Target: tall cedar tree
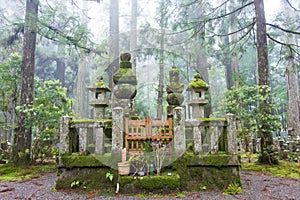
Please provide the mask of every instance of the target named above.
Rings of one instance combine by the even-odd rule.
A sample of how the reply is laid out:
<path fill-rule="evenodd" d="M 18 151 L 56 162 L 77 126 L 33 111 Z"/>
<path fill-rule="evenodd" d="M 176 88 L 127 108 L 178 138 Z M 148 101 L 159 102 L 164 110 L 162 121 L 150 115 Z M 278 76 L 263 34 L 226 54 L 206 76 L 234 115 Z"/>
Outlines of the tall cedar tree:
<path fill-rule="evenodd" d="M 269 76 L 268 53 L 267 41 L 266 26 L 266 22 L 264 8 L 264 0 L 254 0 L 257 27 L 256 31 L 257 37 L 257 48 L 258 70 L 258 86 L 269 86 Z M 271 146 L 273 142 L 272 134 L 268 132 L 269 128 L 269 124 L 264 124 L 259 128 L 258 133 L 261 138 L 261 155 L 258 162 L 264 163 L 273 164 L 269 154 L 267 151 Z M 259 101 L 259 113 L 271 114 L 270 104 L 270 100 L 268 97 L 267 99 Z M 260 90 L 261 96 L 266 96 L 268 91 L 264 90 Z"/>
<path fill-rule="evenodd" d="M 34 80 L 35 58 L 36 40 L 37 30 L 36 30 L 38 15 L 38 10 L 39 0 L 27 0 L 26 3 L 25 24 L 24 27 L 23 52 L 22 57 L 21 80 L 21 99 L 20 103 L 25 109 L 30 107 L 32 104 L 34 96 Z M 26 124 L 28 114 L 24 112 L 19 113 L 18 125 L 15 136 L 14 140 L 13 153 L 13 159 L 16 164 L 21 165 L 26 165 L 30 164 L 31 141 L 32 133 L 31 127 Z"/>

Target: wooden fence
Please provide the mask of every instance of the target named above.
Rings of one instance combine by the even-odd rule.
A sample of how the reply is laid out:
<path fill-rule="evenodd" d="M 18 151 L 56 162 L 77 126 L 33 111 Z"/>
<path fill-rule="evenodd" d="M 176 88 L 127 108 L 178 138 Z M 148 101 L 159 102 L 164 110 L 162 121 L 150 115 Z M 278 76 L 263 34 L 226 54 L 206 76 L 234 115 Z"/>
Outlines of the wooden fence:
<path fill-rule="evenodd" d="M 125 147 L 130 154 L 139 153 L 143 153 L 144 149 L 145 142 L 161 142 L 167 145 L 171 143 L 173 139 L 173 135 L 172 118 L 168 118 L 167 120 L 154 120 L 149 116 L 147 116 L 145 120 L 130 120 L 129 118 L 125 118 Z"/>

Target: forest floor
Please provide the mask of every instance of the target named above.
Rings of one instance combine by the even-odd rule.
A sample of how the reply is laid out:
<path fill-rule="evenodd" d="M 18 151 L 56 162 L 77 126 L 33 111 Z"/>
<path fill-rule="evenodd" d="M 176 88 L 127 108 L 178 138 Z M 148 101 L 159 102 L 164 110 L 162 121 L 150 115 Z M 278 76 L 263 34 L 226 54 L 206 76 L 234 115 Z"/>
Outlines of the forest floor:
<path fill-rule="evenodd" d="M 260 172 L 248 171 L 241 171 L 240 175 L 242 180 L 242 194 L 236 195 L 227 195 L 222 193 L 222 191 L 210 191 L 192 192 L 182 193 L 181 199 L 216 199 L 220 200 L 224 199 L 261 200 L 300 200 L 300 180 L 298 179 L 276 177 L 270 174 Z M 31 178 L 30 180 L 18 181 L 0 181 L 0 200 L 11 199 L 20 199 L 29 200 L 33 199 L 52 200 L 60 200 L 103 199 L 117 199 L 121 200 L 134 199 L 178 199 L 179 195 L 173 194 L 166 196 L 135 196 L 115 195 L 113 194 L 102 196 L 95 193 L 79 193 L 72 190 L 66 191 L 56 191 L 53 189 L 57 177 L 55 172 L 48 172 L 41 177 Z"/>

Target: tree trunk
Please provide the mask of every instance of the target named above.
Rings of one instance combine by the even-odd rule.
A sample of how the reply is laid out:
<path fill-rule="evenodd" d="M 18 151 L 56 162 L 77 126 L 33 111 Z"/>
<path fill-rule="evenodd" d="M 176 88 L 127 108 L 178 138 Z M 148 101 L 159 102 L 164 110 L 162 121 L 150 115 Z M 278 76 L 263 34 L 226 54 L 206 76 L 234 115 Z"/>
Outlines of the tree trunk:
<path fill-rule="evenodd" d="M 240 72 L 239 67 L 239 59 L 237 51 L 235 51 L 235 53 L 231 55 L 231 68 L 232 72 L 235 77 L 234 80 L 234 84 L 235 88 L 239 88 L 241 84 L 241 81 L 239 75 Z M 230 14 L 230 22 L 231 32 L 236 31 L 236 16 L 234 12 L 231 16 Z M 232 34 L 230 39 L 231 41 L 231 43 L 237 43 L 238 41 L 238 37 L 237 33 L 233 33 L 235 34 Z M 230 5 L 231 9 L 235 9 L 236 5 L 235 0 L 231 0 L 230 3 Z"/>
<path fill-rule="evenodd" d="M 38 7 L 39 3 L 38 0 L 27 0 L 26 3 L 25 24 L 24 28 L 23 51 L 22 57 L 21 80 L 21 99 L 20 104 L 26 109 L 32 106 L 34 95 L 34 78 L 35 60 L 36 38 L 37 33 L 36 28 L 38 16 Z M 32 137 L 32 133 L 31 126 L 27 124 L 28 120 L 27 118 L 28 113 L 21 112 L 19 115 L 17 132 L 16 132 L 14 140 L 13 153 L 13 159 L 16 164 L 21 165 L 29 165 L 31 160 L 30 157 Z"/>
<path fill-rule="evenodd" d="M 58 79 L 61 83 L 62 87 L 65 87 L 65 64 L 62 58 L 57 58 L 56 61 L 56 79 Z"/>
<path fill-rule="evenodd" d="M 164 79 L 164 47 L 164 42 L 166 23 L 166 17 L 165 6 L 165 1 L 163 0 L 161 1 L 160 10 L 161 8 L 160 15 L 160 41 L 159 60 L 159 81 L 158 88 L 157 107 L 157 119 L 162 119 L 163 111 L 163 97 Z"/>
<path fill-rule="evenodd" d="M 76 92 L 77 104 L 77 111 L 80 117 L 81 118 L 85 118 L 88 116 L 86 107 L 87 107 L 86 101 L 87 95 L 87 91 L 86 87 L 87 87 L 86 83 L 88 67 L 88 62 L 87 57 L 83 52 L 82 54 L 79 58 L 78 65 L 77 84 Z M 87 26 L 88 21 L 87 14 L 87 13 L 83 15 L 81 17 L 81 21 L 84 26 Z M 87 12 L 88 10 L 88 3 L 87 1 L 83 1 L 83 9 Z"/>
<path fill-rule="evenodd" d="M 119 1 L 117 0 L 110 0 L 109 12 L 110 20 L 110 43 L 109 47 L 110 53 L 110 57 L 111 59 L 109 72 L 110 76 L 110 80 L 109 85 L 113 90 L 113 83 L 112 78 L 113 74 L 117 71 L 119 63 Z"/>
<path fill-rule="evenodd" d="M 286 77 L 287 93 L 287 111 L 288 119 L 287 123 L 288 127 L 288 133 L 294 141 L 298 136 L 300 136 L 299 105 L 299 89 L 298 74 L 295 57 L 295 53 L 293 51 L 292 47 L 288 47 L 290 48 L 286 48 L 286 69 L 285 73 Z M 291 8 L 287 3 L 288 2 L 284 1 L 282 3 L 284 8 L 285 14 L 288 21 L 291 19 L 295 19 L 294 11 Z M 297 44 L 297 41 L 295 35 L 290 36 L 287 33 L 286 38 L 286 44 Z M 285 24 L 293 24 L 293 22 L 288 22 Z"/>
<path fill-rule="evenodd" d="M 135 75 L 136 73 L 136 56 L 137 38 L 137 8 L 138 4 L 137 0 L 131 0 L 132 5 L 131 10 L 131 26 L 130 43 L 130 49 L 131 55 L 132 69 Z"/>
<path fill-rule="evenodd" d="M 266 29 L 266 23 L 264 9 L 264 4 L 263 0 L 254 0 L 257 27 L 256 32 L 257 36 L 257 49 L 258 71 L 258 86 L 269 86 L 269 77 L 268 54 L 267 40 Z M 270 156 L 267 149 L 273 144 L 273 139 L 272 134 L 267 131 L 270 129 L 269 124 L 264 124 L 258 127 L 258 133 L 261 139 L 261 155 L 258 162 L 272 164 L 272 160 L 270 160 Z M 259 113 L 271 114 L 270 104 L 270 100 L 269 98 L 259 101 Z M 266 90 L 259 90 L 259 93 L 263 96 L 269 95 Z"/>

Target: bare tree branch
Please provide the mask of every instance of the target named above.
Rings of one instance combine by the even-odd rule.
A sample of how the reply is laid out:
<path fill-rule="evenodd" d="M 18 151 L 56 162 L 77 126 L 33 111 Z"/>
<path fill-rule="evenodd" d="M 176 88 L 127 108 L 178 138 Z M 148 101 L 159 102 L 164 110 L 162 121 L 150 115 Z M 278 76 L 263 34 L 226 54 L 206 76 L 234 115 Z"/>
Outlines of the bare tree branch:
<path fill-rule="evenodd" d="M 218 19 L 223 18 L 232 14 L 239 11 L 240 10 L 244 9 L 244 8 L 249 6 L 253 4 L 255 2 L 251 2 L 249 3 L 244 5 L 228 13 L 226 13 L 222 15 L 217 16 L 213 18 L 209 18 L 208 20 L 203 20 L 199 22 L 206 22 L 213 21 Z"/>
<path fill-rule="evenodd" d="M 282 31 L 289 33 L 300 35 L 300 32 L 298 32 L 290 30 L 285 29 L 277 25 L 272 24 L 268 23 L 265 24 L 274 28 L 276 28 Z"/>
<path fill-rule="evenodd" d="M 267 33 L 267 37 L 271 40 L 278 44 L 283 45 L 281 46 L 285 46 L 289 48 L 291 52 L 293 52 L 300 56 L 300 52 L 299 54 L 294 48 L 291 47 L 297 47 L 299 48 L 300 46 L 295 44 L 288 44 L 280 41 L 274 38 L 270 35 Z"/>
<path fill-rule="evenodd" d="M 294 11 L 300 11 L 294 7 L 289 0 L 286 0 L 286 1 L 289 5 Z"/>

